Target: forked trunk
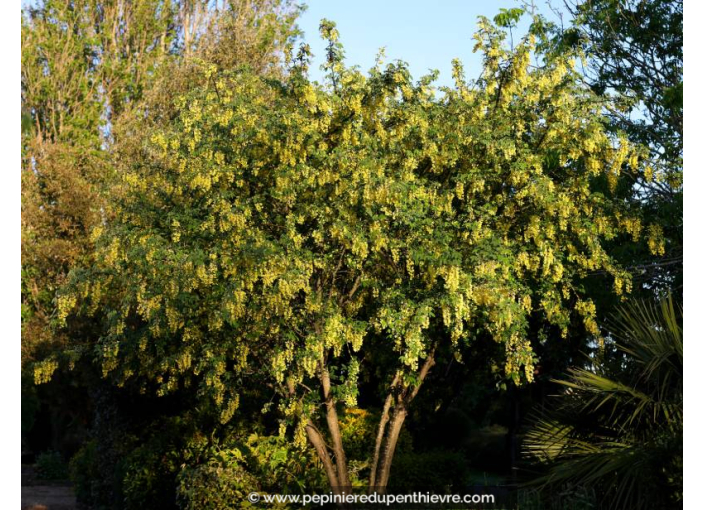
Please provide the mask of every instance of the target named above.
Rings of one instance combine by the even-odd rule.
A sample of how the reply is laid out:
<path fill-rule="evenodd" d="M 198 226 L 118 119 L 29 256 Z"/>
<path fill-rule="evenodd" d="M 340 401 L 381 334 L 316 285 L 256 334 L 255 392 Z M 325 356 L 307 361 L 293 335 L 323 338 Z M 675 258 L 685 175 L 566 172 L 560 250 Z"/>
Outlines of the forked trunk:
<path fill-rule="evenodd" d="M 388 484 L 394 454 L 407 413 L 408 406 L 416 396 L 422 383 L 428 375 L 430 369 L 435 363 L 434 357 L 435 347 L 432 347 L 418 375 L 418 383 L 413 386 L 406 386 L 401 389 L 401 374 L 397 373 L 391 385 L 381 416 L 377 435 L 368 488 L 369 493 L 377 492 L 384 493 Z M 389 422 L 390 410 L 392 402 L 394 404 L 393 413 Z"/>
<path fill-rule="evenodd" d="M 369 493 L 373 492 L 376 482 L 377 470 L 383 441 L 385 434 L 387 424 L 389 420 L 391 407 L 393 400 L 393 394 L 401 376 L 397 372 L 391 384 L 389 394 L 387 395 L 380 419 L 380 423 L 379 423 L 370 473 L 369 488 Z"/>
<path fill-rule="evenodd" d="M 392 463 L 398 441 L 407 413 L 408 406 L 417 394 L 431 367 L 435 364 L 434 357 L 435 348 L 432 347 L 418 375 L 417 385 L 403 387 L 401 373 L 395 375 L 383 407 L 376 438 L 369 482 L 368 491 L 384 493 L 389 481 Z M 336 409 L 335 400 L 332 396 L 329 372 L 321 361 L 319 368 L 319 376 L 324 398 L 326 422 L 332 445 L 327 445 L 321 433 L 310 420 L 306 426 L 307 436 L 323 466 L 331 488 L 334 494 L 350 493 L 351 487 L 345 452 L 339 425 L 339 419 Z"/>
<path fill-rule="evenodd" d="M 400 408 L 395 411 L 389 426 L 389 430 L 383 454 L 378 470 L 377 481 L 376 481 L 378 492 L 385 492 L 387 487 L 393 458 L 397 444 L 407 412 L 404 408 Z"/>

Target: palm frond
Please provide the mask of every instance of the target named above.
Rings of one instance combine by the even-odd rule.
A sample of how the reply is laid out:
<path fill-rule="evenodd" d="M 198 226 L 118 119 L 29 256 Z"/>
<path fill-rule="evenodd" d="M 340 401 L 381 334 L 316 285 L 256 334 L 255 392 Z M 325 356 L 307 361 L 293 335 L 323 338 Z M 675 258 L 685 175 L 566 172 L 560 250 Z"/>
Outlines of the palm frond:
<path fill-rule="evenodd" d="M 662 477 L 663 455 L 672 466 L 679 465 L 677 459 L 671 462 L 666 458 L 681 455 L 681 441 L 683 426 L 683 343 L 681 321 L 682 309 L 668 297 L 658 302 L 631 302 L 619 309 L 611 324 L 617 348 L 624 356 L 623 367 L 608 374 L 606 366 L 598 363 L 590 369 L 576 368 L 569 370 L 567 379 L 553 381 L 565 387 L 565 392 L 545 417 L 533 419 L 533 426 L 526 434 L 523 445 L 524 453 L 549 467 L 547 473 L 534 482 L 544 485 L 577 484 L 599 488 L 617 508 L 640 508 L 643 494 L 652 493 L 652 481 Z M 674 492 L 681 493 L 681 487 Z"/>

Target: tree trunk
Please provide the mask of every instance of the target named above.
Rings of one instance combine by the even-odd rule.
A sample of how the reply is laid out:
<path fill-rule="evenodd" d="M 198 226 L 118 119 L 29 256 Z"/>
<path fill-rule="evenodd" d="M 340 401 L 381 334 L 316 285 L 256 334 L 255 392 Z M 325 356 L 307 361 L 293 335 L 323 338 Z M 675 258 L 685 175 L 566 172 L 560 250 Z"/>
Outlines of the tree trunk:
<path fill-rule="evenodd" d="M 387 437 L 383 455 L 381 461 L 377 478 L 377 484 L 381 492 L 385 492 L 387 487 L 394 453 L 407 412 L 404 407 L 399 407 L 395 411 L 389 427 L 388 437 Z"/>
<path fill-rule="evenodd" d="M 390 386 L 389 394 L 387 395 L 380 419 L 375 445 L 374 453 L 370 471 L 369 492 L 373 492 L 373 488 L 376 484 L 376 478 L 378 465 L 382 444 L 385 434 L 386 428 L 390 415 L 390 410 L 393 399 L 393 394 L 401 376 L 397 372 Z"/>
<path fill-rule="evenodd" d="M 332 491 L 337 495 L 341 492 L 339 479 L 334 465 L 328 451 L 328 447 L 323 438 L 321 433 L 311 420 L 309 419 L 305 427 L 306 433 L 309 441 L 314 448 L 318 457 L 322 463 Z M 286 382 L 290 398 L 295 395 L 295 388 L 293 380 L 289 378 Z"/>
<path fill-rule="evenodd" d="M 327 447 L 320 433 L 310 420 L 306 426 L 306 432 L 308 437 L 323 465 L 332 490 L 335 494 L 339 494 L 341 491 L 339 487 L 340 485 L 335 470 L 334 466 L 327 451 Z"/>
<path fill-rule="evenodd" d="M 391 421 L 386 431 L 390 405 L 394 400 L 394 393 L 400 381 L 401 373 L 397 373 L 393 381 L 383 409 L 379 425 L 375 450 L 370 477 L 368 492 L 385 492 L 387 487 L 393 458 L 402 427 L 406 417 L 408 406 L 416 396 L 422 383 L 435 363 L 434 356 L 436 346 L 432 346 L 418 375 L 418 385 L 405 387 L 395 399 L 396 400 Z"/>
<path fill-rule="evenodd" d="M 345 453 L 339 428 L 339 419 L 336 410 L 335 401 L 332 397 L 330 390 L 330 378 L 328 370 L 323 367 L 321 362 L 321 376 L 320 376 L 326 408 L 326 418 L 329 432 L 331 437 L 333 450 L 335 457 L 335 462 L 337 469 L 337 477 L 340 490 L 350 489 L 350 485 Z"/>
<path fill-rule="evenodd" d="M 388 483 L 393 458 L 410 402 L 415 398 L 430 369 L 435 363 L 434 357 L 435 347 L 432 347 L 418 375 L 418 385 L 402 387 L 400 371 L 395 375 L 383 408 L 376 439 L 368 490 L 370 492 L 385 492 Z M 323 359 L 319 365 L 319 377 L 322 388 L 326 412 L 326 422 L 332 444 L 331 448 L 326 444 L 320 432 L 310 419 L 305 427 L 307 435 L 323 465 L 333 493 L 340 494 L 351 489 L 345 453 L 339 426 L 339 419 L 336 409 L 336 402 L 332 396 L 330 376 Z M 293 394 L 293 383 L 289 380 L 289 393 Z M 329 452 L 329 447 L 334 455 L 334 464 Z M 393 412 L 390 411 L 393 403 Z"/>

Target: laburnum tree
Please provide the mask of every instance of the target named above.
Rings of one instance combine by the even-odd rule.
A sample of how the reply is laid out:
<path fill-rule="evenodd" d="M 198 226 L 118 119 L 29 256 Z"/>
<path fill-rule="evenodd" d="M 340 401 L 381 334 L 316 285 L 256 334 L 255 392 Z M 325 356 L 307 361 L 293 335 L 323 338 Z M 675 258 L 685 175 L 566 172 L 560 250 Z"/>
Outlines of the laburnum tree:
<path fill-rule="evenodd" d="M 502 346 L 503 375 L 517 384 L 533 379 L 535 359 L 527 324 L 537 321 L 566 332 L 576 317 L 595 338 L 599 333 L 592 304 L 580 282 L 591 270 L 607 271 L 617 294 L 628 293 L 630 276 L 614 264 L 602 245 L 623 232 L 637 239 L 645 228 L 611 193 L 623 173 L 638 171 L 640 149 L 605 133 L 604 103 L 580 83 L 573 57 L 562 55 L 549 60 L 533 59 L 536 38 L 531 33 L 512 50 L 505 48 L 505 33 L 483 18 L 475 40 L 483 58 L 483 72 L 478 80 L 466 83 L 460 63 L 455 64 L 455 85 L 436 95 L 431 74 L 414 83 L 404 63 L 377 66 L 366 76 L 345 66 L 335 25 L 324 20 L 320 30 L 328 42 L 327 81 L 322 87 L 307 80 L 308 48 L 302 47 L 286 78 L 265 79 L 245 69 L 224 73 L 205 65 L 206 85 L 177 99 L 178 116 L 162 123 L 143 143 L 126 143 L 119 158 L 122 184 L 113 192 L 115 219 L 94 231 L 95 254 L 90 266 L 76 271 L 58 302 L 58 317 L 67 323 L 89 314 L 103 320 L 104 334 L 92 343 L 73 346 L 67 357 L 92 356 L 107 379 L 164 396 L 182 387 L 198 387 L 203 411 L 215 412 L 224 424 L 236 414 L 240 390 L 253 381 L 266 380 L 275 394 L 282 432 L 314 447 L 334 492 L 362 483 L 377 491 L 387 487 L 396 445 L 410 406 L 434 366 L 439 348 L 451 350 L 459 360 L 477 335 L 488 335 Z M 366 476 L 349 470 L 340 429 L 339 412 L 358 403 L 358 376 L 371 349 L 389 354 L 382 408 Z M 57 356 L 36 365 L 36 380 L 47 380 L 60 361 Z M 133 125 L 134 137 L 144 135 Z"/>

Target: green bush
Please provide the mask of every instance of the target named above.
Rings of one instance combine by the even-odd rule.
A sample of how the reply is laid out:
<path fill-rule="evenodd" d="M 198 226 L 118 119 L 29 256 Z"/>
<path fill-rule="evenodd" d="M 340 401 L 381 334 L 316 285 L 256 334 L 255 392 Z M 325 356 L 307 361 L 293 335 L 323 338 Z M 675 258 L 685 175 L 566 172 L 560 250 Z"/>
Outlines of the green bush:
<path fill-rule="evenodd" d="M 186 467 L 178 474 L 177 499 L 179 507 L 185 510 L 209 510 L 237 508 L 247 508 L 251 505 L 246 498 L 250 492 L 298 494 L 319 490 L 327 491 L 326 479 L 308 448 L 300 448 L 293 445 L 288 438 L 275 435 L 251 434 L 245 438 L 233 437 L 213 447 L 195 464 Z"/>
<path fill-rule="evenodd" d="M 183 466 L 192 463 L 208 445 L 207 439 L 198 433 L 190 416 L 184 415 L 157 419 L 144 430 L 142 435 L 133 437 L 123 459 L 124 470 L 121 481 L 125 510 L 141 510 L 146 507 L 153 510 L 170 509 L 176 505 L 177 477 Z"/>
<path fill-rule="evenodd" d="M 97 448 L 95 440 L 90 440 L 83 445 L 74 455 L 69 462 L 69 476 L 74 485 L 75 493 L 78 501 L 82 503 L 87 504 L 94 500 L 95 486 L 95 481 L 98 477 L 97 456 Z"/>
<path fill-rule="evenodd" d="M 176 477 L 182 466 L 189 461 L 198 439 L 194 434 L 192 421 L 187 417 L 163 417 L 150 421 L 143 420 L 140 431 L 136 425 L 118 421 L 114 408 L 107 405 L 101 409 L 99 434 L 95 434 L 92 440 L 84 444 L 71 460 L 70 467 L 71 479 L 75 486 L 77 499 L 82 504 L 94 510 L 171 509 L 175 507 Z M 116 425 L 109 427 L 111 421 Z"/>
<path fill-rule="evenodd" d="M 182 470 L 178 477 L 177 498 L 180 507 L 184 510 L 225 510 L 235 506 L 245 508 L 251 506 L 247 499 L 249 493 L 260 489 L 257 479 L 245 469 L 243 454 L 237 449 L 221 450 L 205 463 L 194 467 L 188 467 Z"/>
<path fill-rule="evenodd" d="M 67 479 L 69 474 L 67 464 L 59 453 L 51 450 L 41 453 L 37 456 L 35 468 L 39 479 L 44 480 L 63 480 Z"/>

